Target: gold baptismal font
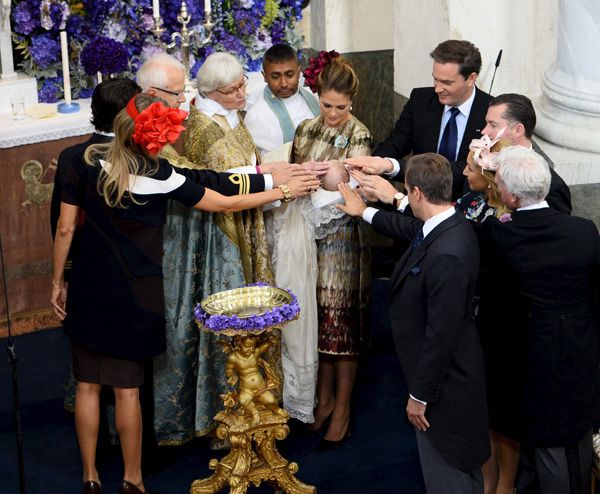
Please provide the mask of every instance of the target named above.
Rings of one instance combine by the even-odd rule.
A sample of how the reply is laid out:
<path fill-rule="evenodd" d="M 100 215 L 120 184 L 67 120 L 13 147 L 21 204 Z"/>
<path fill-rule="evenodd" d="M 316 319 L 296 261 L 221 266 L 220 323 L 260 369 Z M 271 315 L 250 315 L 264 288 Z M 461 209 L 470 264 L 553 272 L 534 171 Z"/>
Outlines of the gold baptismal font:
<path fill-rule="evenodd" d="M 209 468 L 215 472 L 210 478 L 193 481 L 190 494 L 216 493 L 228 485 L 232 494 L 245 493 L 251 482 L 256 486 L 265 481 L 275 484 L 286 493 L 295 494 L 316 493 L 316 488 L 303 483 L 294 476 L 298 470 L 297 463 L 288 461 L 278 452 L 275 441 L 285 439 L 289 433 L 287 412 L 279 407 L 277 399 L 272 391 L 280 386 L 280 380 L 268 362 L 262 357 L 275 342 L 273 331 L 279 331 L 288 321 L 298 318 L 298 307 L 294 296 L 286 290 L 260 284 L 217 293 L 203 300 L 195 312 L 200 329 L 233 338 L 217 340 L 228 355 L 225 374 L 233 390 L 221 396 L 225 408 L 214 417 L 217 423 L 216 436 L 221 439 L 227 439 L 231 444 L 231 451 L 222 460 L 210 459 Z"/>

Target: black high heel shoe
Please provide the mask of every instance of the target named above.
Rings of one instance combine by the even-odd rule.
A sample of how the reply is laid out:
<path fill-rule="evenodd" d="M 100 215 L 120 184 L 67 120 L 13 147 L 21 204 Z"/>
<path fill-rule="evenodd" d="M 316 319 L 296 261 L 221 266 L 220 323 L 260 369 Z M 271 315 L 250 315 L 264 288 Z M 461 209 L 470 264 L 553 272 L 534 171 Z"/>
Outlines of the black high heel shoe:
<path fill-rule="evenodd" d="M 83 483 L 83 494 L 102 494 L 102 490 L 101 485 L 97 482 L 93 480 L 89 480 Z"/>
<path fill-rule="evenodd" d="M 339 448 L 351 435 L 351 428 L 349 423 L 346 431 L 340 440 L 336 440 L 334 441 L 325 439 L 321 439 L 317 446 L 317 451 L 330 451 Z"/>
<path fill-rule="evenodd" d="M 144 490 L 144 491 L 140 490 L 136 485 L 124 479 L 119 487 L 119 494 L 161 494 L 157 491 L 148 491 Z"/>

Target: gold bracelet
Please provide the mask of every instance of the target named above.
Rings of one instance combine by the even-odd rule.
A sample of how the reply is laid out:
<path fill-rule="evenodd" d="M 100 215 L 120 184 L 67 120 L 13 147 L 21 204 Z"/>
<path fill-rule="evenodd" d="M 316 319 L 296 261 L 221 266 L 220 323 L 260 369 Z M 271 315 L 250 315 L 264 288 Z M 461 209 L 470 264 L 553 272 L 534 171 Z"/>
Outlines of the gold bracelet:
<path fill-rule="evenodd" d="M 293 200 L 293 198 L 289 188 L 286 184 L 282 184 L 277 187 L 282 191 L 284 198 L 283 196 L 283 201 L 284 203 L 288 203 Z"/>

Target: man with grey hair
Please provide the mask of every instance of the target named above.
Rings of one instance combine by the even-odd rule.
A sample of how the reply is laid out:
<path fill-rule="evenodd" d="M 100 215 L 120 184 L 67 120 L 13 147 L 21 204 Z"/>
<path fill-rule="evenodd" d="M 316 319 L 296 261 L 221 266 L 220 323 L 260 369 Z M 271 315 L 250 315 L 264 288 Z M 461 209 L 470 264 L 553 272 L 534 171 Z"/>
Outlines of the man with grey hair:
<path fill-rule="evenodd" d="M 513 93 L 505 93 L 491 99 L 485 119 L 487 123 L 481 132 L 492 139 L 496 138 L 499 132 L 503 130 L 502 139 L 508 140 L 511 144 L 533 149 L 544 157 L 550 166 L 551 181 L 549 191 L 546 199 L 551 208 L 570 214 L 572 209 L 570 190 L 562 178 L 553 169 L 552 164 L 532 138 L 536 123 L 536 114 L 531 100 L 524 95 Z"/>
<path fill-rule="evenodd" d="M 143 92 L 164 99 L 172 108 L 177 108 L 186 101 L 185 92 L 185 70 L 183 64 L 175 58 L 165 53 L 161 53 L 154 56 L 145 61 L 136 74 L 136 80 Z"/>
<path fill-rule="evenodd" d="M 507 366 L 523 366 L 522 381 L 510 384 L 519 388 L 514 396 L 522 396 L 523 446 L 532 449 L 541 492 L 557 494 L 588 492 L 592 461 L 592 431 L 600 415 L 600 357 L 596 306 L 592 300 L 600 287 L 600 239 L 596 226 L 592 221 L 563 214 L 549 207 L 545 199 L 550 186 L 550 171 L 544 159 L 534 151 L 520 146 L 513 146 L 502 151 L 495 160 L 499 167 L 495 177 L 502 200 L 514 212 L 510 221 L 503 223 L 492 218 L 482 224 L 481 247 L 485 276 L 482 280 L 482 304 L 487 293 L 497 301 L 500 293 L 503 306 L 496 309 L 503 312 L 510 306 L 511 322 L 523 339 L 515 340 L 512 354 L 505 362 Z M 522 362 L 516 362 L 513 357 L 522 351 Z"/>

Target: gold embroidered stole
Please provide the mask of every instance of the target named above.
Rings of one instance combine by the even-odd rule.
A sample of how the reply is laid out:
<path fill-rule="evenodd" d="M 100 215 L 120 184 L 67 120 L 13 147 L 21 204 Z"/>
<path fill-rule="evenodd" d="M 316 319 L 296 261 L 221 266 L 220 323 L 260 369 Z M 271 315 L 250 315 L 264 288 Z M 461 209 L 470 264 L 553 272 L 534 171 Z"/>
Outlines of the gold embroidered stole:
<path fill-rule="evenodd" d="M 188 121 L 188 127 L 185 137 L 184 154 L 191 162 L 199 164 L 198 168 L 206 168 L 219 172 L 223 172 L 235 167 L 252 165 L 252 154 L 259 155 L 250 135 L 241 119 L 239 124 L 232 130 L 224 117 L 216 115 L 212 118 L 192 107 Z M 255 209 L 231 214 L 215 213 L 216 223 L 223 232 L 239 249 L 246 283 L 261 281 L 273 284 L 273 277 L 262 209 Z M 249 193 L 250 184 L 247 175 L 237 173 L 231 175 L 230 180 L 239 187 L 239 194 Z"/>

